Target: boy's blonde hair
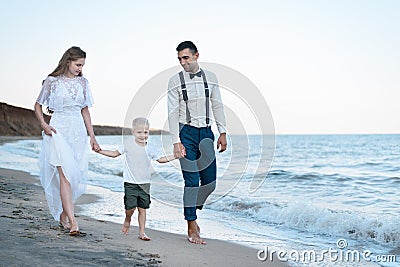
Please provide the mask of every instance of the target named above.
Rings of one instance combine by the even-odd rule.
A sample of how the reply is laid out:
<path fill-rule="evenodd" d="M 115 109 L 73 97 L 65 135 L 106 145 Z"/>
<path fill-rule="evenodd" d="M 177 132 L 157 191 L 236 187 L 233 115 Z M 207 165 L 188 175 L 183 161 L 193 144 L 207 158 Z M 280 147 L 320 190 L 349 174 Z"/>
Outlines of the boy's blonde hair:
<path fill-rule="evenodd" d="M 149 122 L 146 118 L 142 117 L 138 117 L 138 118 L 133 119 L 132 124 L 132 129 L 136 128 L 138 126 L 145 126 L 149 127 Z"/>

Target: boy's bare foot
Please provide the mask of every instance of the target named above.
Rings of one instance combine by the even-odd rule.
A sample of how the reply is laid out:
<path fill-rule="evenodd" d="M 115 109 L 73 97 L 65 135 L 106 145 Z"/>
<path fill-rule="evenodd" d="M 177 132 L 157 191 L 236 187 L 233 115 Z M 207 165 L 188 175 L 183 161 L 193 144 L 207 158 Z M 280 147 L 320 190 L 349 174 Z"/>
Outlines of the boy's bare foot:
<path fill-rule="evenodd" d="M 196 222 L 197 221 L 188 221 L 188 241 L 195 244 L 201 244 L 205 245 L 206 243 L 206 241 L 205 241 L 200 237 L 199 232 L 200 229 Z"/>
<path fill-rule="evenodd" d="M 144 241 L 149 241 L 152 239 L 149 237 L 144 233 L 143 234 L 139 234 L 138 238 Z"/>
<path fill-rule="evenodd" d="M 130 220 L 128 221 L 125 217 L 125 220 L 122 227 L 122 232 L 126 235 L 128 234 L 130 227 Z"/>

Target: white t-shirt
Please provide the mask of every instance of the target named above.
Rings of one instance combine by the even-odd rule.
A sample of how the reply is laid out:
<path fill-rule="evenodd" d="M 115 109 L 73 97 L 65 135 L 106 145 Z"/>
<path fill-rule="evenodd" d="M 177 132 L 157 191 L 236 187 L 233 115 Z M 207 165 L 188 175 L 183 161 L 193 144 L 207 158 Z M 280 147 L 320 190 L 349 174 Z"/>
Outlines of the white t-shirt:
<path fill-rule="evenodd" d="M 156 147 L 148 143 L 146 146 L 139 146 L 133 139 L 133 142 L 126 142 L 118 148 L 118 151 L 122 156 L 124 153 L 125 157 L 123 176 L 124 182 L 139 184 L 150 183 L 150 179 L 152 170 L 151 160 L 156 160 L 162 157 L 161 153 L 157 151 Z"/>

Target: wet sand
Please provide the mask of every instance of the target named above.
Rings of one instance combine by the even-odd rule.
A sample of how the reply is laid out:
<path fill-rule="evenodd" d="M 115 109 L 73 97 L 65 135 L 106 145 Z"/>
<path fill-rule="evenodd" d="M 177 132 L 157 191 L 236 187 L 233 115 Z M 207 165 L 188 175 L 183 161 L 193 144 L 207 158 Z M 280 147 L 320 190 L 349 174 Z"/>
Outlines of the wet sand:
<path fill-rule="evenodd" d="M 49 213 L 43 190 L 40 185 L 39 179 L 24 172 L 5 169 L 0 168 L 0 203 L 1 207 L 0 224 L 0 249 L 1 266 L 63 266 L 67 265 L 88 266 L 184 266 L 284 266 L 279 262 L 262 262 L 257 259 L 257 250 L 229 242 L 219 240 L 207 239 L 207 245 L 196 245 L 189 243 L 184 235 L 178 235 L 165 232 L 146 229 L 146 233 L 153 238 L 148 242 L 137 239 L 138 231 L 137 227 L 131 226 L 131 232 L 127 235 L 121 234 L 121 225 L 109 222 L 93 219 L 79 214 L 79 203 L 86 203 L 96 201 L 97 197 L 92 195 L 85 195 L 78 200 L 76 213 L 80 228 L 84 234 L 77 237 L 72 237 L 58 226 Z"/>

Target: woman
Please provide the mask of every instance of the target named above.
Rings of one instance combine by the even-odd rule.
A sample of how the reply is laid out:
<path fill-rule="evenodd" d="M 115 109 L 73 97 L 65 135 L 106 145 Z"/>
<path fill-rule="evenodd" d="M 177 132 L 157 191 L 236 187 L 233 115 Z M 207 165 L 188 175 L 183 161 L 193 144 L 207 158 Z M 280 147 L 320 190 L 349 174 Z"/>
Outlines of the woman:
<path fill-rule="evenodd" d="M 63 55 L 57 67 L 43 82 L 42 88 L 34 107 L 36 116 L 43 129 L 42 149 L 39 158 L 41 183 L 44 189 L 50 212 L 56 221 L 60 221 L 60 225 L 65 229 L 69 229 L 69 235 L 80 235 L 79 227 L 74 215 L 74 203 L 84 192 L 88 166 L 88 141 L 87 134 L 89 134 L 91 149 L 97 152 L 100 148 L 95 138 L 88 107 L 92 107 L 93 101 L 88 82 L 82 75 L 82 69 L 85 63 L 86 53 L 78 47 L 71 47 Z M 52 116 L 49 125 L 44 120 L 42 105 L 47 107 Z"/>

